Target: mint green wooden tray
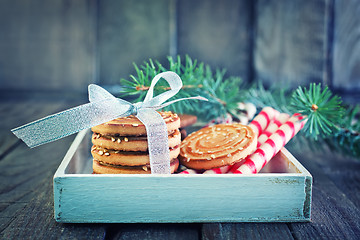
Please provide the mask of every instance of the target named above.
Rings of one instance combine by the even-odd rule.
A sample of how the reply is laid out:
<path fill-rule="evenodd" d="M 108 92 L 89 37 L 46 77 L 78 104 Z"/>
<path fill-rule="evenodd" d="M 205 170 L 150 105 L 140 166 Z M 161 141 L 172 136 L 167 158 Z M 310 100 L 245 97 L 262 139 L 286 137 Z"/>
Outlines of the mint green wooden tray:
<path fill-rule="evenodd" d="M 79 133 L 71 146 L 54 176 L 54 201 L 55 219 L 59 222 L 86 223 L 126 223 L 199 222 L 297 222 L 310 221 L 312 182 L 312 176 L 285 148 L 275 156 L 259 174 L 249 175 L 231 175 L 227 174 L 215 175 L 181 175 L 177 174 L 169 175 L 117 175 L 113 174 L 103 175 L 92 175 L 92 161 L 90 153 L 91 141 L 91 132 L 87 130 Z"/>

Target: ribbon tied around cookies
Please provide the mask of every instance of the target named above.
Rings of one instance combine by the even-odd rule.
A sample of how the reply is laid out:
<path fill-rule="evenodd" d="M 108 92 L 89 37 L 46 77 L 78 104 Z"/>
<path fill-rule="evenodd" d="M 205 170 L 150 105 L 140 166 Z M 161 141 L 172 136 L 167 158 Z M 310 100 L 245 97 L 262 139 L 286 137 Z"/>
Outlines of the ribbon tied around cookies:
<path fill-rule="evenodd" d="M 182 86 L 182 80 L 176 73 L 168 71 L 159 74 L 154 77 L 145 98 L 143 102 L 139 102 L 134 104 L 116 97 L 98 85 L 90 84 L 88 88 L 89 99 L 89 103 L 78 106 L 43 118 L 11 130 L 15 135 L 26 143 L 31 148 L 54 141 L 59 139 L 117 118 L 131 115 L 135 115 L 145 126 L 147 133 L 151 173 L 160 174 L 170 174 L 170 162 L 167 127 L 163 119 L 156 110 L 167 106 L 175 102 L 184 100 L 193 99 L 208 101 L 201 96 L 178 99 L 165 103 L 169 99 L 178 93 Z M 160 79 L 165 79 L 170 86 L 170 90 L 164 92 L 154 97 L 153 91 L 156 84 Z"/>

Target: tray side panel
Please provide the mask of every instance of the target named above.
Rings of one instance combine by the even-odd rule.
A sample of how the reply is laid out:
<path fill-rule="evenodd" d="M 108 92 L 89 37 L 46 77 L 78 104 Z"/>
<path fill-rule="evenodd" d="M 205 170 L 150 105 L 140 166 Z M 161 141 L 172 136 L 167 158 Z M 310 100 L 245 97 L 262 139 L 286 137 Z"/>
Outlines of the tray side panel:
<path fill-rule="evenodd" d="M 304 205 L 303 212 L 304 217 L 310 221 L 311 217 L 311 206 L 312 192 L 312 188 L 313 180 L 311 175 L 305 177 L 305 195 L 306 193 Z"/>
<path fill-rule="evenodd" d="M 138 176 L 113 176 L 58 177 L 54 179 L 55 215 L 56 220 L 60 222 L 121 222 L 125 223 L 146 222 L 258 222 L 285 221 L 310 221 L 306 204 L 310 204 L 305 176 L 285 176 L 273 175 L 258 176 L 220 176 L 202 177 L 183 176 L 179 177 L 163 176 L 142 177 Z"/>

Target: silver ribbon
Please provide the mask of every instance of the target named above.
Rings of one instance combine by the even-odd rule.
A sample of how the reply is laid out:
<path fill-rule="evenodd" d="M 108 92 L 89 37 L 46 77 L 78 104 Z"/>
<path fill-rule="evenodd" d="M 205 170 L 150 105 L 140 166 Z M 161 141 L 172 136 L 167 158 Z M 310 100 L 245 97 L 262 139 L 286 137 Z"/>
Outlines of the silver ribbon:
<path fill-rule="evenodd" d="M 146 126 L 151 172 L 157 174 L 170 174 L 170 161 L 168 141 L 168 134 L 165 122 L 161 116 L 156 110 L 167 106 L 175 102 L 189 99 L 206 100 L 208 99 L 199 96 L 179 99 L 165 103 L 163 103 L 178 93 L 182 86 L 181 78 L 175 73 L 170 71 L 161 73 L 155 76 L 152 81 L 144 101 L 133 104 L 120 98 L 115 97 L 107 91 L 99 86 L 91 83 L 88 88 L 89 99 L 90 103 L 78 106 L 46 117 L 27 124 L 11 130 L 15 135 L 26 143 L 31 148 L 60 139 L 83 130 L 109 121 L 117 118 L 134 115 Z M 153 93 L 156 83 L 162 78 L 166 80 L 170 86 L 170 90 L 162 93 L 154 97 Z"/>

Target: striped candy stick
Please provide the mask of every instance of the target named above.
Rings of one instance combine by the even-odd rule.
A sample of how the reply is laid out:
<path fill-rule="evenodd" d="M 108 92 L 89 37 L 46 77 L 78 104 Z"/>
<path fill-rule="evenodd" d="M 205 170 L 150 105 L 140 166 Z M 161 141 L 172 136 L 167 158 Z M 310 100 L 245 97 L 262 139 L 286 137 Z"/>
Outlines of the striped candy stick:
<path fill-rule="evenodd" d="M 290 118 L 289 114 L 285 113 L 280 113 L 277 118 L 273 119 L 268 126 L 262 133 L 258 138 L 258 140 L 257 147 L 259 148 L 274 132 L 283 124 Z"/>
<path fill-rule="evenodd" d="M 280 113 L 276 119 L 271 120 L 271 121 L 269 125 L 262 133 L 258 138 L 257 148 L 259 148 L 262 144 L 266 142 L 271 135 L 278 130 L 279 127 L 287 121 L 288 121 L 290 117 L 289 114 L 285 113 Z M 240 167 L 244 162 L 240 162 L 231 167 L 233 168 L 231 169 L 236 169 Z"/>
<path fill-rule="evenodd" d="M 253 120 L 249 125 L 254 131 L 256 136 L 259 137 L 259 134 L 265 132 L 263 131 L 269 127 L 271 122 L 276 121 L 275 119 L 279 116 L 280 116 L 280 113 L 276 110 L 270 107 L 264 107 L 261 111 Z M 202 174 L 221 174 L 226 173 L 230 170 L 232 166 L 228 165 L 229 166 L 223 166 L 223 167 L 207 170 Z"/>
<path fill-rule="evenodd" d="M 262 133 L 268 126 L 270 124 L 271 120 L 276 118 L 280 113 L 276 110 L 270 107 L 264 107 L 260 112 L 252 121 L 249 125 L 254 131 L 256 136 L 259 137 Z"/>
<path fill-rule="evenodd" d="M 178 174 L 195 174 L 199 173 L 195 170 L 191 169 L 187 169 L 183 171 Z"/>
<path fill-rule="evenodd" d="M 208 170 L 204 171 L 203 174 L 222 174 L 226 173 L 230 170 L 231 166 L 232 165 L 228 165 L 221 167 Z"/>
<path fill-rule="evenodd" d="M 261 145 L 258 149 L 243 162 L 236 164 L 230 169 L 228 173 L 241 174 L 253 174 L 258 172 L 265 166 L 267 162 L 271 160 L 290 139 L 295 136 L 298 131 L 305 125 L 305 121 L 301 121 L 304 117 L 299 114 L 294 114 L 288 121 L 281 125 L 277 131 L 271 135 L 265 143 Z"/>

